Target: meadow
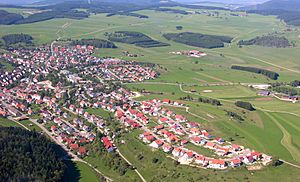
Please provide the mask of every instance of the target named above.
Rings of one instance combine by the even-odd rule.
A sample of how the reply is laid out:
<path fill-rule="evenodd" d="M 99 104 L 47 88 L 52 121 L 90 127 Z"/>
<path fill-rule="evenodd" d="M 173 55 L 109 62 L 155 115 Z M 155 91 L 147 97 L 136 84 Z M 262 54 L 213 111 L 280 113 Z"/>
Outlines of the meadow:
<path fill-rule="evenodd" d="M 106 39 L 104 32 L 125 31 L 132 31 L 141 32 L 156 40 L 170 44 L 171 46 L 155 48 L 143 48 L 128 44 L 116 43 L 117 49 L 97 49 L 95 55 L 101 57 L 108 56 L 131 60 L 131 58 L 124 56 L 123 51 L 128 51 L 133 54 L 141 55 L 133 60 L 158 64 L 157 69 L 161 74 L 160 78 L 144 83 L 123 85 L 132 90 L 139 90 L 143 89 L 153 93 L 144 95 L 137 100 L 143 100 L 155 98 L 177 100 L 181 97 L 190 95 L 196 99 L 200 96 L 215 98 L 222 102 L 223 106 L 214 106 L 197 102 L 185 102 L 190 107 L 190 111 L 200 117 L 193 116 L 180 109 L 172 109 L 185 115 L 191 120 L 198 122 L 205 128 L 211 130 L 214 135 L 223 137 L 228 140 L 232 139 L 237 143 L 285 160 L 300 165 L 300 125 L 299 121 L 300 103 L 293 104 L 274 99 L 270 100 L 259 100 L 255 90 L 241 84 L 254 83 L 270 83 L 275 82 L 262 75 L 229 69 L 233 65 L 252 66 L 271 70 L 280 73 L 279 82 L 289 82 L 300 78 L 300 37 L 300 30 L 296 27 L 291 27 L 294 31 L 285 31 L 289 27 L 279 20 L 272 16 L 264 16 L 251 14 L 246 17 L 237 17 L 229 16 L 230 12 L 220 11 L 219 18 L 200 14 L 183 15 L 160 12 L 155 12 L 150 9 L 136 12 L 149 16 L 149 19 L 140 19 L 132 17 L 120 16 L 105 17 L 105 14 L 93 15 L 89 18 L 81 20 L 57 19 L 32 24 L 0 26 L 0 36 L 12 33 L 26 33 L 32 35 L 36 44 L 49 43 L 59 38 L 63 40 L 69 39 L 96 38 Z M 299 169 L 285 164 L 278 167 L 269 166 L 259 171 L 250 172 L 243 168 L 221 172 L 201 169 L 184 166 L 178 166 L 161 152 L 152 150 L 137 139 L 139 131 L 135 131 L 124 135 L 122 139 L 126 141 L 125 145 L 120 144 L 119 149 L 140 171 L 147 181 L 223 181 L 227 180 L 234 181 L 300 181 Z M 161 36 L 165 33 L 179 33 L 181 32 L 194 32 L 213 35 L 223 35 L 233 37 L 233 43 L 227 44 L 224 48 L 212 49 L 201 49 L 170 41 Z M 239 40 L 247 40 L 261 35 L 278 32 L 296 43 L 296 47 L 286 48 L 269 48 L 257 46 L 244 46 L 240 48 L 236 45 Z M 197 49 L 205 52 L 209 55 L 201 58 L 193 58 L 180 55 L 174 55 L 169 52 L 175 51 L 190 50 Z M 249 101 L 256 107 L 256 111 L 248 112 L 234 106 L 234 102 L 238 100 Z M 104 167 L 96 156 L 92 156 L 86 159 L 96 165 L 110 177 L 120 180 L 114 173 Z M 226 111 L 234 111 L 246 119 L 242 122 L 233 120 L 226 115 Z M 79 181 L 87 181 L 91 173 L 87 171 L 86 166 L 79 166 L 78 168 L 84 177 Z M 108 118 L 107 113 L 100 110 L 90 110 L 90 111 Z M 182 92 L 177 83 L 184 83 L 183 90 L 188 92 L 195 89 L 195 93 Z M 183 26 L 183 30 L 175 30 L 178 25 Z M 159 159 L 157 163 L 151 163 L 154 157 Z M 5 123 L 1 120 L 0 125 L 10 125 L 13 123 Z M 144 155 L 143 159 L 139 160 L 137 154 Z M 128 177 L 134 179 L 134 175 L 130 173 Z M 207 86 L 210 84 L 218 84 L 214 86 Z M 204 92 L 209 89 L 212 92 Z"/>

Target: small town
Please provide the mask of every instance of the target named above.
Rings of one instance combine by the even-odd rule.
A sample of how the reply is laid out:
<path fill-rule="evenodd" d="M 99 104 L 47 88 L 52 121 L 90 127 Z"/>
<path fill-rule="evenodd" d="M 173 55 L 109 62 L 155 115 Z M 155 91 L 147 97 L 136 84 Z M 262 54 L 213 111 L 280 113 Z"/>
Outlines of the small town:
<path fill-rule="evenodd" d="M 76 46 L 59 46 L 55 47 L 45 46 L 32 49 L 15 49 L 0 56 L 0 58 L 17 66 L 10 72 L 1 72 L 0 115 L 21 123 L 25 120 L 29 120 L 37 125 L 57 143 L 63 147 L 71 157 L 84 159 L 91 152 L 87 144 L 95 142 L 97 137 L 97 131 L 102 134 L 101 141 L 107 152 L 118 152 L 117 147 L 114 143 L 116 132 L 109 127 L 110 123 L 102 117 L 91 113 L 91 109 L 101 109 L 110 113 L 127 130 L 139 130 L 143 133 L 139 135 L 140 140 L 154 150 L 162 150 L 169 157 L 177 161 L 181 164 L 194 166 L 202 168 L 225 169 L 229 167 L 267 165 L 272 161 L 272 157 L 240 145 L 234 144 L 219 137 L 212 135 L 197 122 L 190 121 L 184 116 L 173 112 L 171 108 L 189 108 L 180 101 L 174 101 L 167 98 L 163 100 L 155 99 L 144 101 L 135 100 L 138 94 L 121 87 L 122 83 L 139 82 L 147 80 L 153 80 L 160 75 L 150 67 L 152 65 L 145 65 L 139 62 L 108 58 L 102 59 L 93 56 L 94 46 Z M 189 144 L 211 152 L 209 157 L 189 148 Z"/>

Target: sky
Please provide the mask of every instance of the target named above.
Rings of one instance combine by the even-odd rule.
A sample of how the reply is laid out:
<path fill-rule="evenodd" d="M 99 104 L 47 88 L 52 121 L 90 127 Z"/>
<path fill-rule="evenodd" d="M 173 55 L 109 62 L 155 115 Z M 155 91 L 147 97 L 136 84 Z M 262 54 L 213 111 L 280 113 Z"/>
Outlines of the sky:
<path fill-rule="evenodd" d="M 184 3 L 195 2 L 199 2 L 204 1 L 209 2 L 207 1 L 214 2 L 215 2 L 227 4 L 259 4 L 267 1 L 269 0 L 173 0 L 175 1 Z"/>
<path fill-rule="evenodd" d="M 206 1 L 216 2 L 228 4 L 257 4 L 262 3 L 267 1 L 269 0 L 172 0 L 175 1 L 183 3 L 197 2 Z M 0 4 L 23 4 L 36 2 L 42 0 L 0 0 Z"/>

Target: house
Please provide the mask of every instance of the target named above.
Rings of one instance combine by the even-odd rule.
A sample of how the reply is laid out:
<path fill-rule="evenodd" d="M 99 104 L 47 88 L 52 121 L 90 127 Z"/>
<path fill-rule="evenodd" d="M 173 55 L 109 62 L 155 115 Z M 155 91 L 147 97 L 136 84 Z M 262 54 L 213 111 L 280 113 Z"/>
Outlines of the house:
<path fill-rule="evenodd" d="M 206 141 L 208 142 L 204 145 L 205 148 L 214 149 L 214 148 L 216 145 L 216 144 L 210 141 Z"/>
<path fill-rule="evenodd" d="M 69 145 L 72 150 L 77 150 L 79 147 L 80 146 L 76 143 L 72 143 Z"/>
<path fill-rule="evenodd" d="M 164 143 L 163 141 L 158 139 L 158 140 L 153 141 L 149 146 L 154 147 L 152 148 L 157 148 L 161 147 Z"/>
<path fill-rule="evenodd" d="M 209 163 L 208 167 L 210 168 L 219 169 L 225 169 L 226 168 L 226 164 L 225 160 L 217 159 L 212 159 Z"/>
<path fill-rule="evenodd" d="M 195 163 L 203 165 L 203 166 L 207 165 L 208 161 L 207 162 L 205 156 L 201 155 L 196 155 L 195 159 Z"/>
<path fill-rule="evenodd" d="M 161 102 L 164 104 L 170 104 L 171 102 L 171 100 L 167 99 L 165 99 Z"/>
<path fill-rule="evenodd" d="M 77 154 L 81 156 L 83 156 L 87 155 L 87 151 L 85 147 L 79 147 L 78 152 Z"/>
<path fill-rule="evenodd" d="M 183 157 L 185 157 L 187 159 L 191 159 L 195 156 L 194 152 L 190 151 L 189 151 L 185 153 Z"/>
<path fill-rule="evenodd" d="M 241 164 L 241 160 L 237 158 L 236 159 L 232 159 L 230 162 L 230 166 L 235 167 L 239 167 Z"/>
<path fill-rule="evenodd" d="M 154 141 L 155 139 L 156 138 L 152 135 L 146 135 L 143 139 L 144 142 L 146 143 L 150 143 Z"/>
<path fill-rule="evenodd" d="M 159 126 L 155 126 L 154 131 L 156 132 L 161 130 L 165 128 L 164 127 L 163 125 L 157 125 Z"/>
<path fill-rule="evenodd" d="M 108 137 L 102 137 L 101 140 L 104 145 L 104 146 L 108 152 L 112 152 L 114 149 L 113 143 L 112 143 Z"/>
<path fill-rule="evenodd" d="M 162 148 L 165 153 L 169 153 L 172 152 L 173 149 L 174 148 L 166 143 L 164 143 L 162 147 Z"/>
<path fill-rule="evenodd" d="M 178 147 L 175 147 L 172 152 L 173 156 L 175 157 L 179 157 L 183 156 L 184 153 L 182 149 Z"/>

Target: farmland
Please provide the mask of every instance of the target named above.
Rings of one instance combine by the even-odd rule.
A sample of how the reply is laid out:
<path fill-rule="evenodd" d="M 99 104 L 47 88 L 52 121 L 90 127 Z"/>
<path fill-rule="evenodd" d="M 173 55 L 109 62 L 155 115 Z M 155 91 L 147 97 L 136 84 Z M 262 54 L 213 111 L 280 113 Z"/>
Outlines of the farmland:
<path fill-rule="evenodd" d="M 197 14 L 181 15 L 150 10 L 144 10 L 135 12 L 148 16 L 148 20 L 124 16 L 115 16 L 107 17 L 103 14 L 94 15 L 83 20 L 55 19 L 38 23 L 19 25 L 1 25 L 0 37 L 12 33 L 23 33 L 33 36 L 35 44 L 50 43 L 56 39 L 65 40 L 70 39 L 74 40 L 95 38 L 106 39 L 105 32 L 129 31 L 140 32 L 159 42 L 170 44 L 170 46 L 144 48 L 119 42 L 114 42 L 118 48 L 114 49 L 97 49 L 95 55 L 99 57 L 106 57 L 106 56 L 131 60 L 131 58 L 124 56 L 123 52 L 127 51 L 131 53 L 142 55 L 134 58 L 135 60 L 157 64 L 155 68 L 161 75 L 155 80 L 134 84 L 124 84 L 123 86 L 134 91 L 148 91 L 136 100 L 146 100 L 156 98 L 177 100 L 188 95 L 196 99 L 192 101 L 184 101 L 189 108 L 189 113 L 183 108 L 169 108 L 185 116 L 190 120 L 197 122 L 211 130 L 213 134 L 265 153 L 300 166 L 300 125 L 299 121 L 300 103 L 294 103 L 281 101 L 275 98 L 264 100 L 262 96 L 257 96 L 257 91 L 246 84 L 255 83 L 272 83 L 277 82 L 263 75 L 231 69 L 231 65 L 237 65 L 261 68 L 279 73 L 278 82 L 289 82 L 300 78 L 300 47 L 300 31 L 296 27 L 294 31 L 286 32 L 287 25 L 272 16 L 264 16 L 252 14 L 246 17 L 233 17 L 226 11 L 219 11 L 219 17 L 206 16 L 205 14 Z M 161 151 L 151 150 L 138 139 L 139 131 L 125 133 L 119 140 L 119 149 L 123 154 L 134 166 L 138 168 L 147 181 L 198 181 L 202 180 L 213 181 L 223 181 L 227 180 L 238 181 L 272 181 L 276 180 L 291 181 L 300 181 L 299 169 L 286 164 L 278 167 L 269 166 L 259 171 L 250 172 L 244 168 L 221 172 L 190 167 L 182 165 L 178 166 Z M 162 34 L 192 32 L 204 34 L 233 37 L 233 42 L 217 49 L 202 49 L 170 41 L 164 38 Z M 288 48 L 271 48 L 252 45 L 248 46 L 238 47 L 237 43 L 241 40 L 247 40 L 276 31 L 287 37 L 291 41 L 295 42 L 296 46 Z M 81 174 L 76 181 L 95 181 L 96 177 L 93 171 L 81 163 L 75 163 Z M 209 55 L 201 58 L 193 58 L 180 55 L 169 54 L 170 52 L 187 50 L 198 49 Z M 108 176 L 114 179 L 115 173 L 106 168 L 96 156 L 90 156 L 86 159 L 95 165 Z M 251 102 L 257 111 L 248 111 L 238 108 L 233 103 L 237 101 Z M 223 106 L 215 106 L 195 101 L 201 97 L 219 99 Z M 111 116 L 105 110 L 88 108 L 89 113 L 107 118 Z M 244 118 L 243 122 L 236 121 L 225 114 L 227 110 L 235 112 Z M 0 126 L 15 126 L 15 124 L 0 118 Z M 125 176 L 131 179 L 136 179 L 135 173 L 131 172 Z M 7 63 L 0 63 L 7 69 L 11 69 Z M 183 30 L 175 30 L 178 25 L 182 26 Z M 153 158 L 157 158 L 158 162 L 153 164 Z M 28 121 L 23 121 L 25 125 L 32 124 Z M 30 127 L 40 131 L 35 125 Z M 177 9 L 190 10 L 190 9 L 174 7 Z M 20 11 L 12 8 L 12 12 Z M 125 140 L 125 144 L 121 144 L 121 140 Z M 116 180 L 124 180 L 124 178 L 116 178 Z M 142 160 L 137 156 L 143 155 Z"/>

